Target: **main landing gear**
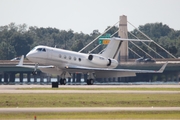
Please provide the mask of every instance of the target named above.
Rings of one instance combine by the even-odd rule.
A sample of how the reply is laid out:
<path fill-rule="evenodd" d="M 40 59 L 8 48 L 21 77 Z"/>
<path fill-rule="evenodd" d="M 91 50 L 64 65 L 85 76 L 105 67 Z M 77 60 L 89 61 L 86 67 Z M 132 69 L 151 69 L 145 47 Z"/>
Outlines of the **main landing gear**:
<path fill-rule="evenodd" d="M 95 74 L 93 73 L 87 73 L 88 76 L 87 81 L 87 85 L 93 85 L 94 84 Z"/>
<path fill-rule="evenodd" d="M 87 79 L 87 85 L 93 85 L 94 81 L 93 79 Z"/>
<path fill-rule="evenodd" d="M 66 76 L 66 72 L 64 72 L 59 76 L 61 77 L 59 83 L 60 81 L 60 85 L 66 85 L 66 78 L 65 80 Z"/>
<path fill-rule="evenodd" d="M 60 85 L 66 85 L 66 79 L 65 78 L 61 78 L 60 81 Z"/>

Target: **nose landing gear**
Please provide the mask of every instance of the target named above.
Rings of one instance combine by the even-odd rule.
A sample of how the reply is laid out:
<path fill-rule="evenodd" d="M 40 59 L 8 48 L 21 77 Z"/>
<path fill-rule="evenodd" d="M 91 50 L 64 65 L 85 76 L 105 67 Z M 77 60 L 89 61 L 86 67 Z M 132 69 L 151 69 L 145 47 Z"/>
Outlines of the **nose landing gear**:
<path fill-rule="evenodd" d="M 39 64 L 37 62 L 35 65 L 34 72 L 33 70 L 32 75 L 37 75 L 38 74 L 37 69 Z"/>
<path fill-rule="evenodd" d="M 32 74 L 33 75 L 37 75 L 39 73 L 37 71 L 33 71 Z"/>

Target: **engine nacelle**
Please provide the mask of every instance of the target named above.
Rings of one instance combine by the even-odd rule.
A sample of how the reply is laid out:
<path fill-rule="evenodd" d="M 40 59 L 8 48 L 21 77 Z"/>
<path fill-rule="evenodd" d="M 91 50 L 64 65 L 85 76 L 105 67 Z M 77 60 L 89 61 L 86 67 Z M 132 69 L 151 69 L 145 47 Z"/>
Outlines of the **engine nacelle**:
<path fill-rule="evenodd" d="M 109 59 L 105 57 L 98 55 L 94 54 L 90 54 L 88 57 L 88 60 L 92 62 L 92 63 L 97 65 L 98 67 L 98 65 L 102 67 L 108 67 L 113 68 L 117 67 L 118 63 L 117 60 L 113 59 Z"/>

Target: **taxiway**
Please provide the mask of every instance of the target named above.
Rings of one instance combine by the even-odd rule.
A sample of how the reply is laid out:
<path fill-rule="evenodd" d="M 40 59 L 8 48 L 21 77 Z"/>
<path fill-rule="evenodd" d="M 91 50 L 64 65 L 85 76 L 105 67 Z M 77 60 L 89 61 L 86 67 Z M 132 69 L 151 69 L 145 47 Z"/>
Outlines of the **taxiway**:
<path fill-rule="evenodd" d="M 143 94 L 175 94 L 180 93 L 180 91 L 153 91 L 147 90 L 149 91 L 130 90 L 64 90 L 52 89 L 54 88 L 47 90 L 22 90 L 22 88 L 51 88 L 51 85 L 0 85 L 0 93 L 35 93 L 33 94 L 38 93 L 120 93 L 118 94 L 126 93 Z M 68 85 L 64 86 L 60 86 L 58 87 L 67 88 L 180 88 L 180 85 L 94 85 L 90 86 L 86 85 L 76 85 L 78 86 L 71 85 Z"/>

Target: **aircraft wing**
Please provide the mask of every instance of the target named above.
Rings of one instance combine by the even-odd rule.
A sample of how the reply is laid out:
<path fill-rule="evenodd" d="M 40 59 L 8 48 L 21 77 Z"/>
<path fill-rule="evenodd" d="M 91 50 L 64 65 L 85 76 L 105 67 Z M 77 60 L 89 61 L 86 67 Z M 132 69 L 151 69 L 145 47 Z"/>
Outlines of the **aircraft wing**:
<path fill-rule="evenodd" d="M 15 66 L 20 67 L 31 68 L 34 69 L 35 67 L 36 66 L 28 65 L 17 65 Z M 38 69 L 45 68 L 54 68 L 54 66 L 50 66 L 52 65 L 48 66 L 38 66 Z"/>
<path fill-rule="evenodd" d="M 82 70 L 87 71 L 95 71 L 93 72 L 98 71 L 106 72 L 104 71 L 113 72 L 128 72 L 143 73 L 162 73 L 167 65 L 168 63 L 167 61 L 160 69 L 156 71 L 157 70 L 141 70 L 127 69 L 116 69 L 102 68 L 93 68 L 89 67 L 77 66 L 71 66 L 73 65 L 66 66 L 66 69 L 76 69 L 77 71 L 80 70 L 84 71 Z"/>
<path fill-rule="evenodd" d="M 22 67 L 35 69 L 35 66 L 29 65 L 23 65 L 24 57 L 24 55 L 23 55 L 20 60 L 18 64 L 18 65 L 15 66 Z M 38 69 L 43 68 L 52 68 L 55 67 L 51 65 L 47 66 L 42 66 L 38 65 Z"/>
<path fill-rule="evenodd" d="M 157 70 L 142 70 L 126 69 L 117 69 L 101 68 L 94 68 L 79 66 L 68 66 L 66 67 L 66 71 L 74 73 L 72 72 L 82 72 L 84 73 L 87 72 L 85 73 L 90 72 L 94 72 L 97 78 L 98 77 L 105 77 L 103 78 L 108 77 L 127 77 L 136 76 L 136 73 L 162 73 L 167 65 L 168 63 L 167 61 L 160 69 L 156 71 Z"/>

